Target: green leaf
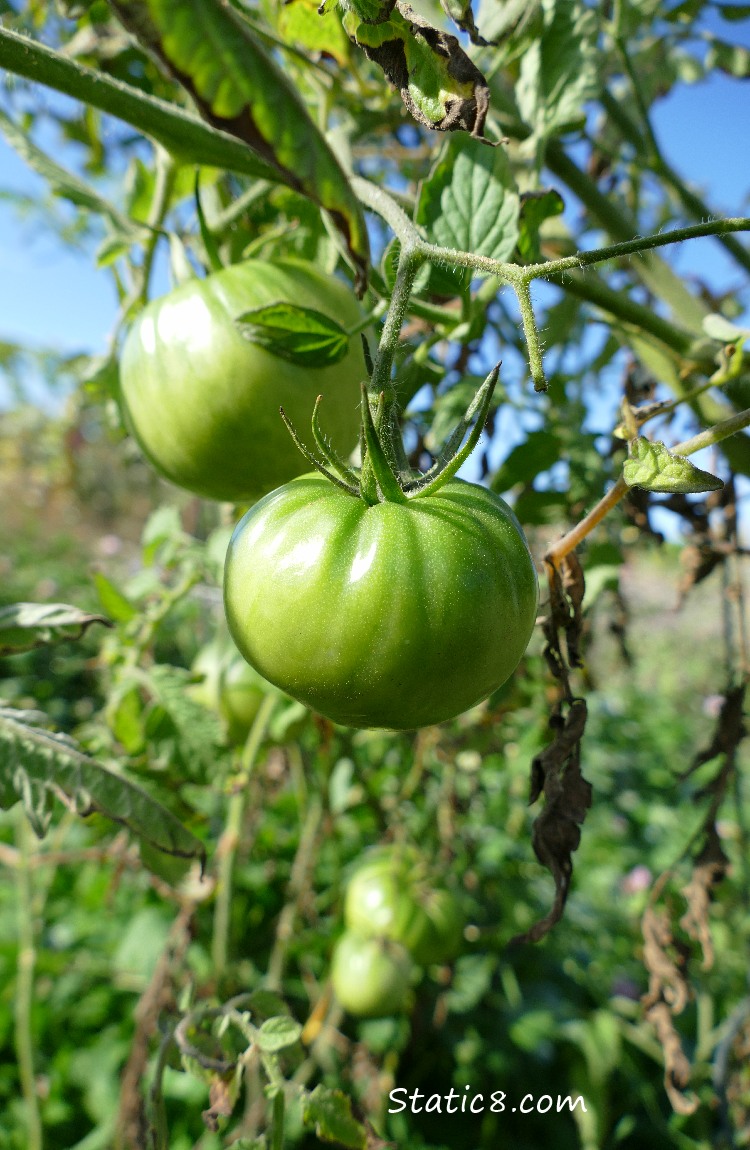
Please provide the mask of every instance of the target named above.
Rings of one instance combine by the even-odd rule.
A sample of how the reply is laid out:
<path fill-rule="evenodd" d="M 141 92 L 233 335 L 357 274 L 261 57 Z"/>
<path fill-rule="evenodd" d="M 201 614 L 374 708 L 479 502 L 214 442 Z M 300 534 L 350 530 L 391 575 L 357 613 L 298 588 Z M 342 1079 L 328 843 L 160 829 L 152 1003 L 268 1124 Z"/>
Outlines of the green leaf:
<path fill-rule="evenodd" d="M 245 312 L 237 318 L 236 325 L 241 335 L 250 342 L 258 344 L 271 353 L 302 367 L 320 368 L 336 364 L 346 357 L 349 346 L 349 338 L 344 328 L 334 320 L 316 310 L 287 303 L 278 302 Z"/>
<path fill-rule="evenodd" d="M 519 226 L 520 230 L 518 245 L 519 253 L 523 261 L 529 263 L 538 262 L 542 259 L 539 231 L 545 220 L 561 214 L 564 210 L 564 202 L 562 196 L 553 188 L 521 194 L 521 199 Z"/>
<path fill-rule="evenodd" d="M 301 1025 L 290 1017 L 281 1015 L 267 1019 L 258 1030 L 257 1041 L 260 1048 L 266 1053 L 275 1053 L 295 1045 L 299 1041 L 302 1031 Z"/>
<path fill-rule="evenodd" d="M 368 1135 L 365 1126 L 354 1118 L 351 1107 L 351 1101 L 343 1092 L 318 1085 L 304 1100 L 303 1119 L 306 1126 L 313 1127 L 318 1138 L 324 1141 L 336 1143 L 352 1150 L 366 1150 L 368 1143 Z"/>
<path fill-rule="evenodd" d="M 431 240 L 442 246 L 461 249 L 500 260 L 510 259 L 518 241 L 519 197 L 509 160 L 502 148 L 490 149 L 467 137 L 455 137 L 447 140 L 433 169 L 421 188 L 415 221 L 425 227 Z"/>
<path fill-rule="evenodd" d="M 43 838 L 50 824 L 52 800 L 57 797 L 71 810 L 84 817 L 95 812 L 126 826 L 133 834 L 166 854 L 204 861 L 205 851 L 201 842 L 185 828 L 175 816 L 138 786 L 91 758 L 67 735 L 51 732 L 39 725 L 46 717 L 38 712 L 19 711 L 0 706 L 0 807 L 7 809 L 20 800 L 36 834 Z"/>
<path fill-rule="evenodd" d="M 111 621 L 103 616 L 90 614 L 70 605 L 57 603 L 45 604 L 22 602 L 0 608 L 0 655 L 12 655 L 44 645 L 79 638 L 94 623 L 100 623 L 107 627 L 112 627 Z"/>
<path fill-rule="evenodd" d="M 277 25 L 280 36 L 288 43 L 292 43 L 310 51 L 322 53 L 332 57 L 340 67 L 346 67 L 350 61 L 351 53 L 350 43 L 335 13 L 319 13 L 319 0 L 289 0 L 278 9 Z"/>
<path fill-rule="evenodd" d="M 623 476 L 627 485 L 659 493 L 693 493 L 720 489 L 723 485 L 722 481 L 711 474 L 696 467 L 686 457 L 673 454 L 662 442 L 651 442 L 642 437 L 638 437 L 631 442 L 631 456 L 623 465 Z"/>
<path fill-rule="evenodd" d="M 743 45 L 730 43 L 717 39 L 712 39 L 706 57 L 705 65 L 708 70 L 716 68 L 725 73 L 735 78 L 744 79 L 750 77 L 750 49 Z"/>
<path fill-rule="evenodd" d="M 157 55 L 172 77 L 189 92 L 201 114 L 209 123 L 243 140 L 247 146 L 275 168 L 283 181 L 327 211 L 342 237 L 357 276 L 359 286 L 364 288 L 369 257 L 369 242 L 363 214 L 341 165 L 309 114 L 298 91 L 258 39 L 252 28 L 230 5 L 217 0 L 110 0 L 111 6 L 146 49 Z"/>
<path fill-rule="evenodd" d="M 750 329 L 736 325 L 718 313 L 711 313 L 704 318 L 702 326 L 705 333 L 710 338 L 723 343 L 736 343 L 741 339 L 750 337 Z"/>
<path fill-rule="evenodd" d="M 137 609 L 121 591 L 101 572 L 94 572 L 92 578 L 100 602 L 103 608 L 111 618 L 117 622 L 124 623 L 130 622 L 138 613 Z"/>
<path fill-rule="evenodd" d="M 597 16 L 593 10 L 577 0 L 542 0 L 543 28 L 541 36 L 534 39 L 522 56 L 519 79 L 515 92 L 520 114 L 532 130 L 533 137 L 542 140 L 582 123 L 585 103 L 596 95 L 599 87 L 596 46 L 597 30 Z"/>

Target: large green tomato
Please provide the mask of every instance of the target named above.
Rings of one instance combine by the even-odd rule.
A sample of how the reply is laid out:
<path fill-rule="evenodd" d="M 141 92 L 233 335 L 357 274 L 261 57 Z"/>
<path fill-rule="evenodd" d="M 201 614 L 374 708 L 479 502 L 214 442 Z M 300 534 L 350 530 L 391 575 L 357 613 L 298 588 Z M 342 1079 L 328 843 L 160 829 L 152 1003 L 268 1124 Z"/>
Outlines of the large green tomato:
<path fill-rule="evenodd" d="M 317 395 L 325 397 L 322 418 L 327 436 L 344 456 L 356 446 L 359 424 L 359 390 L 366 371 L 359 337 L 351 340 L 347 356 L 337 364 L 323 368 L 302 368 L 244 339 L 234 321 L 247 311 L 276 302 L 289 302 L 324 313 L 348 328 L 360 323 L 362 313 L 350 289 L 303 261 L 289 259 L 272 263 L 253 259 L 185 284 L 144 308 L 125 341 L 120 368 L 121 399 L 126 422 L 154 467 L 174 484 L 209 498 L 249 503 L 307 469 L 307 465 L 279 417 L 281 405 L 303 440 L 311 444 L 310 420 Z"/>
<path fill-rule="evenodd" d="M 401 946 L 383 939 L 363 938 L 352 932 L 345 932 L 337 942 L 332 959 L 331 976 L 334 992 L 340 1004 L 351 1014 L 362 1017 L 382 1017 L 403 1011 L 409 1003 L 413 967 L 407 951 Z"/>
<path fill-rule="evenodd" d="M 229 629 L 242 655 L 268 680 L 333 721 L 350 726 L 412 729 L 448 720 L 487 697 L 513 673 L 529 641 L 537 614 L 538 588 L 534 565 L 520 526 L 507 503 L 483 487 L 452 479 L 434 494 L 403 503 L 383 502 L 370 506 L 315 473 L 301 477 L 267 496 L 245 515 L 232 534 L 225 566 L 224 600 Z"/>

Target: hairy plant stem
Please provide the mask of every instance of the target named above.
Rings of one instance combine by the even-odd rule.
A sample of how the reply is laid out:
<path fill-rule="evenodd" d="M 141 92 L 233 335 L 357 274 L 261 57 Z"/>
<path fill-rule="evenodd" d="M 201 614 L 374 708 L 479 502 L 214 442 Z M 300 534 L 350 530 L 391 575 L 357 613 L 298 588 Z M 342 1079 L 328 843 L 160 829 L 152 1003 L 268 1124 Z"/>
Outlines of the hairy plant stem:
<path fill-rule="evenodd" d="M 30 873 L 30 828 L 25 813 L 19 808 L 17 815 L 17 842 L 19 863 L 16 872 L 17 912 L 18 934 L 17 976 L 14 1007 L 15 1027 L 15 1042 L 22 1093 L 26 1110 L 28 1150 L 42 1150 L 43 1136 L 34 1069 L 34 1046 L 31 1019 L 34 993 L 35 949 L 33 896 Z"/>
<path fill-rule="evenodd" d="M 623 497 L 629 489 L 622 475 L 614 485 L 579 523 L 548 549 L 545 555 L 545 562 L 553 568 L 577 547 L 605 517 L 608 513 Z M 744 429 L 750 425 L 750 408 L 702 432 L 670 449 L 672 454 L 687 456 L 695 453 L 703 448 L 715 445 Z"/>
<path fill-rule="evenodd" d="M 214 914 L 212 945 L 212 958 L 215 975 L 220 978 L 226 967 L 227 960 L 232 891 L 233 868 L 241 832 L 247 797 L 248 784 L 277 699 L 270 694 L 265 696 L 258 711 L 242 751 L 239 775 L 235 781 L 236 787 L 229 801 L 226 824 L 217 847 L 218 865 L 217 890 Z"/>
<path fill-rule="evenodd" d="M 514 290 L 518 299 L 526 340 L 531 374 L 536 390 L 544 389 L 541 345 L 528 287 L 534 279 L 559 277 L 566 273 L 578 272 L 589 266 L 626 256 L 647 252 L 658 247 L 696 238 L 750 230 L 750 218 L 738 218 L 708 222 L 647 237 L 639 237 L 560 259 L 520 266 L 477 254 L 433 245 L 423 239 L 418 228 L 383 190 L 360 178 L 354 178 L 353 188 L 360 201 L 383 218 L 402 244 L 402 253 L 412 250 L 434 263 L 465 267 L 494 276 Z M 690 335 L 662 322 L 650 323 L 650 331 L 657 327 L 659 336 L 674 349 L 684 353 L 689 345 Z M 623 311 L 617 304 L 618 294 L 607 289 L 606 302 L 616 316 Z M 640 321 L 643 313 L 635 314 L 631 308 L 624 310 L 623 318 Z"/>
<path fill-rule="evenodd" d="M 281 175 L 273 166 L 259 157 L 237 138 L 212 127 L 176 106 L 143 93 L 131 86 L 80 64 L 33 40 L 0 27 L 0 67 L 45 85 L 115 116 L 161 144 L 178 162 L 214 166 L 278 183 Z"/>

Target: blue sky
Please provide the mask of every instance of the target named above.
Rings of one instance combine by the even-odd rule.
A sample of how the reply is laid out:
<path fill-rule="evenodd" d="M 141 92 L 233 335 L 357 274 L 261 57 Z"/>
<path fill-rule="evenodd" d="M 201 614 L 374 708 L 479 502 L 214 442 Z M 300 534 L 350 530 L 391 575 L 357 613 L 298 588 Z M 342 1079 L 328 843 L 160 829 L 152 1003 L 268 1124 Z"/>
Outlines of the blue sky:
<path fill-rule="evenodd" d="M 73 251 L 63 248 L 37 218 L 22 219 L 9 201 L 0 198 L 0 338 L 70 351 L 102 352 L 116 315 L 116 299 L 110 275 L 95 268 L 92 250 Z M 702 190 L 716 214 L 750 215 L 750 161 L 746 152 L 750 119 L 750 83 L 718 74 L 696 86 L 681 85 L 657 106 L 654 118 L 658 136 L 670 163 Z M 706 238 L 684 246 L 675 258 L 682 274 L 699 274 L 717 285 L 739 285 L 742 277 L 715 241 Z M 43 181 L 27 168 L 0 136 L 0 189 L 40 192 Z M 728 24 L 716 18 L 711 21 L 718 35 L 750 45 L 750 22 Z M 154 285 L 159 291 L 167 288 L 166 277 L 162 274 Z M 0 379 L 0 407 L 6 397 Z"/>

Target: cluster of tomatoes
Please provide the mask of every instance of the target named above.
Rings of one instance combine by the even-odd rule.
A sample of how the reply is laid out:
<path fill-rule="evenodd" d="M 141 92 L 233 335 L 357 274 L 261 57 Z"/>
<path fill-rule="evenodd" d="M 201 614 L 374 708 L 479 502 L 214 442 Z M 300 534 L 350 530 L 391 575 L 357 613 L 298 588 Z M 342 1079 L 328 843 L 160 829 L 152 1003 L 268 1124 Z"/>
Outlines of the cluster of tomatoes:
<path fill-rule="evenodd" d="M 124 343 L 120 374 L 122 407 L 127 424 L 156 469 L 175 484 L 206 497 L 252 505 L 235 529 L 225 562 L 225 610 L 232 638 L 246 661 L 275 686 L 338 724 L 408 730 L 448 720 L 483 700 L 509 678 L 527 646 L 535 621 L 538 591 L 535 569 L 523 533 L 508 504 L 484 487 L 450 478 L 435 493 L 369 501 L 313 472 L 281 421 L 280 406 L 310 450 L 316 449 L 309 427 L 316 397 L 323 394 L 327 437 L 340 457 L 348 459 L 358 443 L 361 386 L 367 375 L 360 339 L 352 335 L 344 358 L 321 367 L 305 367 L 245 337 L 239 320 L 256 309 L 284 303 L 322 313 L 352 332 L 362 324 L 362 309 L 344 284 L 300 260 L 250 260 L 181 286 L 143 310 Z"/>
<path fill-rule="evenodd" d="M 347 887 L 344 908 L 345 930 L 334 948 L 331 971 L 332 984 L 337 1000 L 349 1013 L 361 1017 L 378 1017 L 400 1013 L 408 1009 L 413 987 L 424 967 L 451 961 L 459 952 L 463 937 L 464 919 L 457 897 L 446 889 L 434 887 L 424 860 L 411 847 L 389 846 L 370 851 L 358 865 Z"/>

